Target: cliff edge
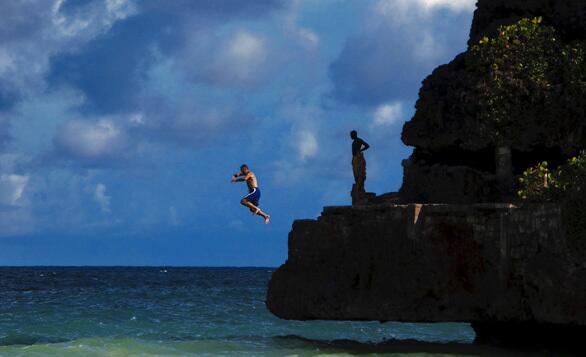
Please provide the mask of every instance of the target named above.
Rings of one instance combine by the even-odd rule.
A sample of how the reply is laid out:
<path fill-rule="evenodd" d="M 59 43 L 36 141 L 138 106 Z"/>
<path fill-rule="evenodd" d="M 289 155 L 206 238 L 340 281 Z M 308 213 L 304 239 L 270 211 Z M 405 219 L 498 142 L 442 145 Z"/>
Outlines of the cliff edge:
<path fill-rule="evenodd" d="M 492 338 L 506 326 L 525 324 L 524 332 L 529 334 L 528 338 L 536 339 L 535 329 L 545 329 L 552 339 L 552 330 L 563 329 L 563 325 L 586 326 L 586 264 L 583 260 L 584 253 L 565 237 L 560 219 L 560 210 L 554 205 L 534 205 L 519 207 L 503 204 L 455 205 L 421 205 L 412 204 L 354 207 L 326 207 L 318 220 L 295 221 L 289 237 L 289 254 L 287 262 L 275 272 L 269 284 L 267 306 L 272 313 L 285 319 L 369 320 L 415 322 L 471 322 L 477 331 L 479 341 Z M 514 336 L 517 343 L 521 337 L 517 331 Z"/>
<path fill-rule="evenodd" d="M 399 195 L 385 195 L 351 207 L 326 207 L 319 219 L 295 221 L 290 235 L 288 260 L 272 275 L 267 294 L 267 306 L 272 313 L 284 319 L 364 320 L 416 322 L 469 322 L 476 331 L 478 343 L 496 341 L 527 345 L 548 344 L 578 346 L 586 332 L 586 239 L 569 228 L 567 207 L 556 203 L 512 203 L 512 178 L 546 159 L 555 168 L 586 148 L 586 60 L 565 56 L 576 63 L 571 81 L 558 75 L 556 66 L 542 66 L 552 71 L 541 83 L 548 84 L 527 89 L 525 96 L 513 94 L 504 121 L 508 126 L 495 128 L 479 104 L 486 93 L 486 73 L 472 70 L 468 55 L 484 36 L 492 36 L 499 25 L 515 23 L 525 17 L 525 26 L 536 28 L 542 22 L 553 35 L 544 40 L 571 49 L 568 53 L 580 53 L 586 46 L 586 2 L 582 0 L 479 0 L 470 36 L 470 48 L 451 62 L 435 70 L 423 83 L 414 117 L 403 128 L 402 141 L 415 149 L 412 156 L 404 162 L 404 180 Z M 534 104 L 534 92 L 549 101 Z M 550 52 L 553 58 L 562 52 L 556 47 Z M 532 61 L 536 56 L 525 55 L 524 60 Z M 499 135 L 485 135 L 493 129 Z"/>

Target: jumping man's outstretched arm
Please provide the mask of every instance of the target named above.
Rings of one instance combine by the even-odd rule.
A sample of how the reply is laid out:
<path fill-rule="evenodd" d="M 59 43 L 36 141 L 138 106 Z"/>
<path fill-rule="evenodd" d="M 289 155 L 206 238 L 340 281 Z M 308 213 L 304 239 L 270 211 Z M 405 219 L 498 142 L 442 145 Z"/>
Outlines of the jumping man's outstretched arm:
<path fill-rule="evenodd" d="M 232 182 L 241 182 L 245 180 L 240 176 L 244 176 L 243 175 L 242 173 L 236 173 L 232 176 L 231 181 Z"/>
<path fill-rule="evenodd" d="M 249 179 L 252 175 L 251 173 L 246 174 L 246 175 L 242 173 L 237 173 L 233 175 L 231 181 L 234 182 L 243 182 Z"/>

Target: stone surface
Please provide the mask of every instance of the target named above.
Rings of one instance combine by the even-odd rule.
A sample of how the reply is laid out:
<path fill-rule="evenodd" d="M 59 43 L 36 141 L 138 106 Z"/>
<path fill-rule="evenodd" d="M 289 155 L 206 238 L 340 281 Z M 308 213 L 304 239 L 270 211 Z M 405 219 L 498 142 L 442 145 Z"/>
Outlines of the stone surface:
<path fill-rule="evenodd" d="M 562 34 L 568 38 L 577 39 L 586 39 L 586 8 L 583 0 L 480 0 L 477 4 L 477 9 L 475 13 L 470 36 L 470 43 L 476 43 L 483 35 L 492 35 L 500 25 L 513 23 L 524 17 L 530 17 L 543 16 L 546 24 L 550 24 L 559 29 Z"/>
<path fill-rule="evenodd" d="M 507 202 L 497 178 L 497 146 L 480 133 L 475 100 L 469 90 L 476 80 L 465 70 L 462 54 L 450 63 L 439 67 L 424 81 L 414 118 L 403 127 L 403 143 L 415 147 L 412 156 L 404 162 L 404 181 L 400 192 L 379 196 L 358 196 L 354 207 L 326 207 L 319 219 L 295 221 L 289 237 L 288 261 L 273 274 L 267 294 L 267 306 L 272 313 L 284 319 L 368 320 L 418 322 L 470 322 L 477 333 L 477 342 L 511 341 L 533 345 L 546 341 L 578 347 L 586 332 L 586 238 L 568 238 L 562 223 L 560 208 L 555 205 L 526 205 L 518 207 L 508 204 L 478 202 Z M 526 16 L 544 16 L 545 23 L 555 26 L 567 41 L 586 38 L 586 0 L 479 0 L 471 32 L 471 44 L 484 34 L 490 35 L 499 25 L 514 22 Z M 558 130 L 545 126 L 533 126 L 507 148 L 510 155 L 504 159 L 517 173 L 544 159 L 554 166 L 563 162 L 586 142 L 586 123 L 583 112 L 576 123 L 556 121 L 554 125 L 571 129 Z M 397 204 L 410 202 L 427 204 Z"/>
<path fill-rule="evenodd" d="M 448 202 L 461 204 L 471 202 L 494 201 L 499 200 L 499 191 L 497 187 L 497 183 L 493 174 L 481 171 L 468 166 L 454 166 L 437 164 L 431 165 L 427 165 L 416 160 L 405 160 L 403 164 L 404 168 L 404 181 L 401 190 L 401 196 L 403 200 L 410 202 L 426 202 L 437 203 Z M 435 187 L 440 189 L 431 189 Z"/>
<path fill-rule="evenodd" d="M 432 322 L 452 321 L 473 322 L 482 327 L 490 324 L 520 322 L 539 324 L 586 325 L 586 266 L 583 249 L 566 239 L 560 221 L 560 210 L 554 205 L 537 205 L 518 207 L 502 204 L 468 205 L 416 205 L 412 204 L 326 208 L 319 219 L 296 221 L 289 236 L 289 254 L 287 262 L 275 272 L 269 284 L 267 306 L 272 313 L 284 319 L 370 320 L 387 321 Z"/>
<path fill-rule="evenodd" d="M 510 189 L 500 192 L 494 181 L 496 143 L 485 134 L 488 130 L 478 116 L 479 109 L 477 88 L 478 80 L 466 67 L 465 54 L 461 54 L 448 64 L 438 67 L 422 84 L 414 117 L 403 126 L 402 139 L 405 144 L 416 148 L 405 165 L 404 185 L 400 191 L 404 202 L 445 203 L 505 202 L 510 199 Z M 526 169 L 542 161 L 547 161 L 553 166 L 560 164 L 583 149 L 586 138 L 585 106 L 580 103 L 568 103 L 564 101 L 567 96 L 560 94 L 548 108 L 551 112 L 535 107 L 535 112 L 524 111 L 525 119 L 518 118 L 515 126 L 523 134 L 515 135 L 511 146 L 513 174 L 519 175 Z M 562 43 L 586 39 L 586 0 L 479 0 L 471 31 L 470 44 L 476 43 L 480 37 L 493 35 L 498 26 L 513 23 L 524 17 L 544 16 L 544 24 L 554 26 L 562 36 Z M 555 86 L 563 94 L 564 83 L 562 83 Z"/>

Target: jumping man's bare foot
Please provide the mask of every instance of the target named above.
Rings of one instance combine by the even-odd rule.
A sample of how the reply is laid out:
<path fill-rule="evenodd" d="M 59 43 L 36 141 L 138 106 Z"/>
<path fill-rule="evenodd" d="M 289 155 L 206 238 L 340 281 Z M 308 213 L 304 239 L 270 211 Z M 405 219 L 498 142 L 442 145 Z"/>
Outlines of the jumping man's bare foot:
<path fill-rule="evenodd" d="M 269 224 L 270 220 L 270 216 L 269 215 L 265 215 L 264 222 L 265 224 Z"/>

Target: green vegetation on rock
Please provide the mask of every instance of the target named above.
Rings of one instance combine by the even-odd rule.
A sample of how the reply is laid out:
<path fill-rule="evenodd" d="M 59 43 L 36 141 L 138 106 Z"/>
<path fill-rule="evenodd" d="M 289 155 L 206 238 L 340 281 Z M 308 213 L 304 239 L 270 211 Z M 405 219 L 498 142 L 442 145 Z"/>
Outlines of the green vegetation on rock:
<path fill-rule="evenodd" d="M 521 200 L 532 202 L 560 202 L 562 209 L 562 216 L 566 230 L 569 236 L 573 238 L 586 238 L 586 152 L 584 151 L 577 156 L 572 158 L 565 164 L 555 169 L 550 169 L 547 162 L 543 162 L 531 168 L 527 169 L 519 179 L 519 188 L 518 195 Z M 586 243 L 586 239 L 580 239 L 580 243 Z"/>
<path fill-rule="evenodd" d="M 512 144 L 518 137 L 526 134 L 529 125 L 543 127 L 554 134 L 558 138 L 572 132 L 572 125 L 585 119 L 586 109 L 586 76 L 585 45 L 582 41 L 564 44 L 553 27 L 542 25 L 542 18 L 521 19 L 515 24 L 499 27 L 497 36 L 493 38 L 484 37 L 466 53 L 466 67 L 476 78 L 474 90 L 478 103 L 478 118 L 481 126 L 479 134 L 499 145 Z"/>

